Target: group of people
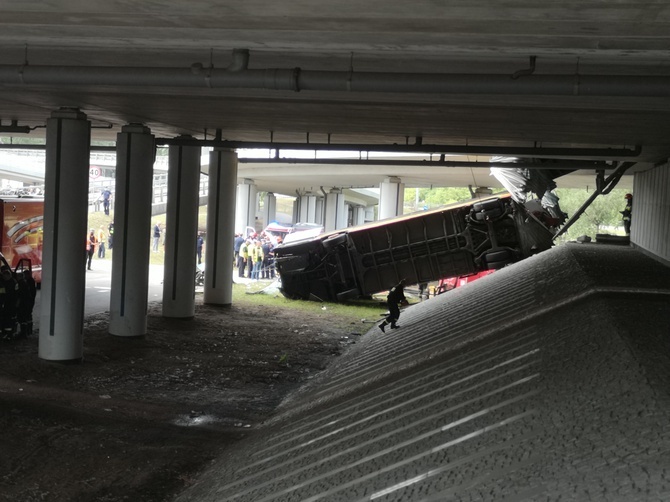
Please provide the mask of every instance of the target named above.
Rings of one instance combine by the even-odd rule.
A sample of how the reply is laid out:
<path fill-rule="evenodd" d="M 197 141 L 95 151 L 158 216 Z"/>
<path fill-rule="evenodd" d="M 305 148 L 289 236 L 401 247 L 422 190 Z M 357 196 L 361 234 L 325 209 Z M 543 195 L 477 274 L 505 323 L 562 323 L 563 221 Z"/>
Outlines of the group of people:
<path fill-rule="evenodd" d="M 0 326 L 2 339 L 13 339 L 17 337 L 25 337 L 33 334 L 33 325 L 32 314 L 35 303 L 37 289 L 31 270 L 27 269 L 14 274 L 8 265 L 1 265 L 0 270 Z"/>
<path fill-rule="evenodd" d="M 105 258 L 106 244 L 107 242 L 108 249 L 112 249 L 113 245 L 114 223 L 110 221 L 106 233 L 103 225 L 101 225 L 97 232 L 92 227 L 86 239 L 85 256 L 85 261 L 88 270 L 92 270 L 91 266 L 93 257 L 97 248 L 97 254 L 98 258 Z"/>
<path fill-rule="evenodd" d="M 235 265 L 238 267 L 238 277 L 242 278 L 246 277 L 253 280 L 266 279 L 274 279 L 276 275 L 274 263 L 274 246 L 268 236 L 263 234 L 254 236 L 254 238 L 249 237 L 245 239 L 243 235 L 239 233 L 235 235 L 234 246 Z"/>

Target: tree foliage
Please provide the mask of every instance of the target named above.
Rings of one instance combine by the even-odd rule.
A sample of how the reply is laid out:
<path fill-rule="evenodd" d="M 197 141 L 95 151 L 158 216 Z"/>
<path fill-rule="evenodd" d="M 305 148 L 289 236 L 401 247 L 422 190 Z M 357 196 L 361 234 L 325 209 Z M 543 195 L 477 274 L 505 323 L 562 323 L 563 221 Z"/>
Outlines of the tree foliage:
<path fill-rule="evenodd" d="M 573 240 L 582 235 L 587 235 L 594 239 L 597 233 L 607 233 L 623 235 L 623 226 L 620 212 L 624 208 L 626 203 L 624 196 L 628 191 L 624 189 L 615 189 L 607 195 L 599 195 L 561 238 L 562 242 Z M 562 210 L 571 218 L 592 194 L 592 190 L 578 189 L 556 189 L 556 193 L 560 198 L 559 202 Z"/>

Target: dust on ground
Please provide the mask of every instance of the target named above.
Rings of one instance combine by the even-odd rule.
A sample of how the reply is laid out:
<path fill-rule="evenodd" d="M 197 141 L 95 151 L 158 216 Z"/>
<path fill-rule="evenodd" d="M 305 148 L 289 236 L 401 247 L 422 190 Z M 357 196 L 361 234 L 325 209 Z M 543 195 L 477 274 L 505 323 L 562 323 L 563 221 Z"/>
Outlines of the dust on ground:
<path fill-rule="evenodd" d="M 197 475 L 231 443 L 240 440 L 271 414 L 285 395 L 324 368 L 371 326 L 358 324 L 346 328 L 332 320 L 328 311 L 301 312 L 262 305 L 248 305 L 225 308 L 204 305 L 199 297 L 194 320 L 176 320 L 162 317 L 160 304 L 150 304 L 147 335 L 136 339 L 108 335 L 108 313 L 86 318 L 83 363 L 67 365 L 42 361 L 37 356 L 37 336 L 0 344 L 0 501 L 167 501 L 196 480 Z"/>

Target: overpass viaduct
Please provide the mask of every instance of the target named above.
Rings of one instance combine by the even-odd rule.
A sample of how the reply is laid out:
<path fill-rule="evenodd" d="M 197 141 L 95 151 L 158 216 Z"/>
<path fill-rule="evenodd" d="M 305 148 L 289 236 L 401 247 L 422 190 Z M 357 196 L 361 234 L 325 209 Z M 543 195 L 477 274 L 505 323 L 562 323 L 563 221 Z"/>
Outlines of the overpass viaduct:
<path fill-rule="evenodd" d="M 149 257 L 144 243 L 150 227 L 150 183 L 156 144 L 169 147 L 168 182 L 177 189 L 168 210 L 163 316 L 179 318 L 193 317 L 193 246 L 201 147 L 214 147 L 209 159 L 208 254 L 205 302 L 230 305 L 233 220 L 240 167 L 238 147 L 333 149 L 341 145 L 357 151 L 400 151 L 430 155 L 508 156 L 523 162 L 570 162 L 575 175 L 593 179 L 597 170 L 607 175 L 626 164 L 635 195 L 631 244 L 664 263 L 670 260 L 669 209 L 670 159 L 670 6 L 660 0 L 553 2 L 482 0 L 470 2 L 332 1 L 315 7 L 312 2 L 200 0 L 136 2 L 117 0 L 78 2 L 0 2 L 0 133 L 46 139 L 45 262 L 39 356 L 48 361 L 80 360 L 83 347 L 82 316 L 84 273 L 80 257 L 85 225 L 91 140 L 114 140 L 117 158 L 115 258 L 112 275 L 110 334 L 141 337 L 146 331 L 146 281 Z M 339 179 L 318 186 L 354 186 Z M 413 170 L 408 162 L 402 176 L 411 178 Z M 286 169 L 284 165 L 270 164 L 266 171 Z M 295 177 L 306 176 L 294 166 Z"/>
<path fill-rule="evenodd" d="M 607 175 L 625 162 L 636 196 L 632 243 L 666 261 L 670 256 L 667 228 L 670 144 L 670 69 L 667 64 L 670 14 L 664 2 L 623 1 L 612 5 L 593 1 L 557 5 L 481 0 L 473 4 L 418 2 L 408 4 L 338 0 L 316 10 L 305 2 L 158 1 L 136 6 L 116 0 L 86 4 L 37 1 L 27 7 L 0 1 L 0 134 L 46 138 L 46 190 L 53 195 L 46 205 L 45 238 L 45 279 L 46 313 L 42 357 L 49 359 L 79 358 L 80 338 L 63 353 L 49 345 L 59 332 L 80 332 L 79 307 L 70 319 L 53 316 L 61 297 L 83 301 L 78 291 L 84 279 L 78 263 L 65 264 L 84 232 L 89 149 L 92 140 L 114 140 L 117 154 L 117 226 L 128 243 L 116 269 L 110 331 L 135 335 L 144 332 L 143 307 L 129 297 L 143 291 L 148 257 L 130 244 L 149 231 L 149 182 L 156 145 L 168 146 L 173 185 L 180 188 L 172 208 L 168 207 L 168 226 L 184 232 L 169 243 L 165 316 L 190 317 L 193 313 L 191 294 L 175 285 L 191 283 L 191 249 L 180 249 L 179 242 L 192 242 L 195 192 L 202 146 L 214 147 L 209 163 L 210 181 L 210 246 L 222 251 L 208 258 L 226 263 L 236 196 L 241 207 L 236 149 L 246 147 L 273 149 L 345 149 L 366 152 L 387 151 L 430 155 L 504 156 L 531 163 L 568 162 L 574 175 L 593 179 L 597 170 Z M 362 165 L 360 171 L 376 176 L 375 185 L 388 179 L 390 190 L 419 172 L 408 163 L 401 178 L 391 177 L 389 167 Z M 230 303 L 230 278 L 212 276 L 205 301 L 220 304 Z M 337 200 L 339 187 L 358 183 L 350 171 L 329 167 L 324 175 L 343 174 L 335 180 L 318 180 Z M 265 173 L 289 169 L 307 185 L 306 170 L 274 164 L 265 166 Z M 254 184 L 267 182 L 260 168 L 245 183 L 247 203 Z M 435 164 L 433 175 L 458 167 Z M 308 166 L 310 178 L 325 169 Z M 131 266 L 127 256 L 141 257 Z M 208 270 L 225 269 L 208 262 Z M 70 277 L 64 284 L 52 277 Z"/>

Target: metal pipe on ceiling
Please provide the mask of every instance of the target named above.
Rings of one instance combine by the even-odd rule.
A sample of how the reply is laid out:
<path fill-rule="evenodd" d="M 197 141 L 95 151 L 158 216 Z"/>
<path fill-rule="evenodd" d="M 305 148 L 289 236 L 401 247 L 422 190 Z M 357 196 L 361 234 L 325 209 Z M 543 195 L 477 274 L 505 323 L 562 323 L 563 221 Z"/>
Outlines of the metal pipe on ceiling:
<path fill-rule="evenodd" d="M 507 74 L 468 74 L 314 71 L 291 68 L 248 69 L 244 51 L 238 51 L 233 58 L 233 63 L 227 68 L 204 67 L 198 63 L 189 68 L 151 67 L 127 67 L 24 65 L 0 65 L 0 85 L 46 85 L 67 86 L 90 85 L 99 86 L 240 88 L 285 91 L 320 91 L 378 93 L 546 95 L 670 97 L 670 76 L 535 74 L 514 78 Z"/>
<path fill-rule="evenodd" d="M 546 159 L 556 158 L 560 159 L 585 157 L 587 165 L 591 162 L 595 165 L 583 168 L 600 168 L 599 161 L 591 160 L 595 157 L 609 160 L 621 158 L 629 158 L 639 156 L 643 148 L 637 145 L 634 149 L 590 148 L 497 147 L 482 146 L 444 145 L 401 145 L 367 144 L 275 143 L 239 142 L 220 140 L 200 140 L 192 138 L 156 138 L 155 142 L 157 146 L 179 145 L 184 146 L 216 147 L 234 149 L 261 149 L 276 150 L 275 156 L 271 159 L 263 159 L 267 162 L 281 162 L 285 159 L 279 156 L 279 150 L 285 150 L 353 151 L 362 152 L 400 153 L 453 154 L 506 155 L 523 158 Z M 46 144 L 0 143 L 0 150 L 45 150 Z M 108 146 L 90 145 L 90 151 L 101 151 L 116 152 L 116 146 Z M 239 162 L 245 162 L 244 158 L 240 158 Z"/>
<path fill-rule="evenodd" d="M 484 162 L 462 161 L 428 160 L 404 160 L 382 159 L 349 159 L 333 158 L 313 159 L 291 158 L 249 158 L 239 157 L 238 164 L 283 164 L 326 165 L 357 165 L 380 166 L 428 167 L 473 168 L 487 168 L 496 167 L 509 169 L 514 168 L 521 168 L 545 170 L 611 169 L 616 167 L 601 161 L 567 161 L 545 162 L 538 161 L 528 162 Z"/>
<path fill-rule="evenodd" d="M 634 157 L 640 156 L 642 148 L 639 144 L 631 148 L 591 148 L 569 147 L 521 147 L 474 145 L 407 144 L 359 144 L 325 143 L 252 142 L 220 140 L 205 140 L 174 138 L 156 138 L 156 145 L 181 145 L 204 146 L 233 149 L 268 149 L 277 151 L 277 158 L 279 150 L 352 151 L 363 152 L 404 153 L 494 155 L 539 158 L 593 158 L 612 159 Z"/>

